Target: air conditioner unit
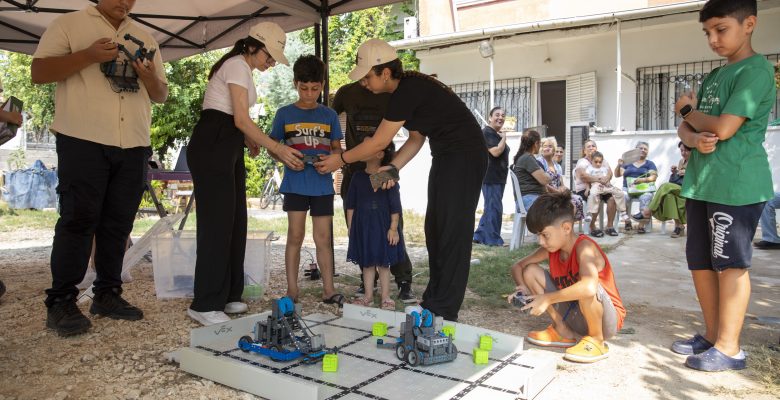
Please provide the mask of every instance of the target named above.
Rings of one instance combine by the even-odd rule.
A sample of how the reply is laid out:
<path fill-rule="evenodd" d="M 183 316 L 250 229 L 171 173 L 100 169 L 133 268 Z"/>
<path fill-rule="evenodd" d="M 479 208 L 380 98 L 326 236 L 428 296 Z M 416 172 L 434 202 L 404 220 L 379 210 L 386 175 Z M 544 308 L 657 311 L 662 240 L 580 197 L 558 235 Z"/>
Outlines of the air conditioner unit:
<path fill-rule="evenodd" d="M 418 28 L 418 23 L 416 17 L 404 17 L 404 39 L 411 39 L 419 37 Z"/>

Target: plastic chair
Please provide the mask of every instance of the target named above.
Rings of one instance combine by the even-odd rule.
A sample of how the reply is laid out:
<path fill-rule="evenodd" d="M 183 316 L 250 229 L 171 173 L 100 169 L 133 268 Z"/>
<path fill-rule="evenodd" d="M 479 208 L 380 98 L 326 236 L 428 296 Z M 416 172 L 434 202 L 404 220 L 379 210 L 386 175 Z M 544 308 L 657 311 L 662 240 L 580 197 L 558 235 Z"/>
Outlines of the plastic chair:
<path fill-rule="evenodd" d="M 510 250 L 513 250 L 522 246 L 526 230 L 525 220 L 527 215 L 527 211 L 523 203 L 519 182 L 516 176 L 512 171 L 510 166 L 509 176 L 511 177 L 515 201 L 515 214 L 513 220 L 513 224 L 512 237 L 510 243 Z"/>

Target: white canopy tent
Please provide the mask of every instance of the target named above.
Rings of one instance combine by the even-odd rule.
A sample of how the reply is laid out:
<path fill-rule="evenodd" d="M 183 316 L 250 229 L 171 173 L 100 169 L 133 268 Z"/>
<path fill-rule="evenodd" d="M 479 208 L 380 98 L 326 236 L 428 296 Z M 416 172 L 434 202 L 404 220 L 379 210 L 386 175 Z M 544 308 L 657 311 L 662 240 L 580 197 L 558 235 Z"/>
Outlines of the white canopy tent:
<path fill-rule="evenodd" d="M 240 38 L 247 36 L 250 27 L 260 21 L 272 21 L 278 23 L 287 33 L 311 26 L 315 27 L 315 53 L 327 62 L 328 56 L 327 17 L 353 11 L 394 3 L 400 0 L 168 0 L 158 1 L 142 0 L 137 1 L 130 16 L 137 22 L 148 29 L 160 45 L 164 61 L 174 60 L 198 53 L 231 46 Z M 61 14 L 82 9 L 97 2 L 97 0 L 0 0 L 0 49 L 29 54 L 33 54 L 41 35 L 52 21 Z M 325 93 L 329 89 L 326 80 Z"/>

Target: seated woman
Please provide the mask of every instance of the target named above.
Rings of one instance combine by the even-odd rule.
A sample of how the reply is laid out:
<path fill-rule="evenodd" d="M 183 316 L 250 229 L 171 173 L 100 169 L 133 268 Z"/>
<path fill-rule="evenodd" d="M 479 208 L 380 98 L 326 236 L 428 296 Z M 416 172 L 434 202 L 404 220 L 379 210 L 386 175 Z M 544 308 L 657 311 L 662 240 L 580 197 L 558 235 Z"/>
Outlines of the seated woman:
<path fill-rule="evenodd" d="M 550 176 L 551 181 L 546 188 L 549 193 L 564 193 L 569 191 L 569 188 L 564 185 L 563 178 L 563 173 L 561 165 L 556 160 L 558 146 L 555 137 L 550 136 L 541 140 L 541 155 L 536 158 L 543 170 Z M 584 216 L 583 207 L 583 201 L 581 197 L 573 193 L 571 202 L 574 207 L 574 219 L 578 221 L 582 220 Z"/>
<path fill-rule="evenodd" d="M 583 198 L 587 198 L 591 184 L 598 182 L 606 185 L 612 180 L 612 171 L 605 159 L 602 164 L 607 168 L 608 172 L 606 176 L 593 176 L 588 173 L 588 169 L 592 167 L 592 156 L 597 150 L 596 142 L 592 140 L 588 140 L 583 145 L 583 157 L 577 163 L 573 170 L 575 181 L 574 193 Z M 598 216 L 598 211 L 592 215 L 590 222 L 591 235 L 595 237 L 602 237 L 605 233 L 611 236 L 618 236 L 617 232 L 613 227 L 617 208 L 617 204 L 614 198 L 611 194 L 606 193 L 597 197 L 598 202 L 595 206 L 595 210 L 599 210 L 601 206 L 601 201 L 607 201 L 607 206 L 608 228 L 603 232 L 595 227 L 595 221 Z"/>
<path fill-rule="evenodd" d="M 518 179 L 523 203 L 527 211 L 538 197 L 546 192 L 546 186 L 550 183 L 551 179 L 549 175 L 541 168 L 534 155 L 540 148 L 540 134 L 535 131 L 531 130 L 523 133 L 520 146 L 514 158 L 511 169 Z"/>
<path fill-rule="evenodd" d="M 630 197 L 637 196 L 640 200 L 640 212 L 634 215 L 633 218 L 640 222 L 637 232 L 641 234 L 646 232 L 644 227 L 647 221 L 643 219 L 641 210 L 647 207 L 652 200 L 654 192 L 635 193 L 629 194 L 629 192 L 639 184 L 655 182 L 657 178 L 657 166 L 651 161 L 646 159 L 649 151 L 649 143 L 640 141 L 635 148 L 640 150 L 640 159 L 630 164 L 624 164 L 623 159 L 619 159 L 614 172 L 616 177 L 624 176 L 623 183 L 623 188 L 626 204 L 630 206 Z M 625 229 L 628 230 L 632 229 L 631 222 L 627 220 L 625 223 Z M 630 177 L 632 182 L 630 189 L 628 182 Z"/>
<path fill-rule="evenodd" d="M 682 184 L 691 150 L 681 142 L 677 143 L 682 157 L 677 166 L 672 166 L 669 182 L 662 184 L 655 193 L 652 200 L 647 207 L 641 210 L 641 216 L 643 220 L 649 220 L 652 216 L 661 221 L 674 220 L 675 227 L 671 237 L 676 238 L 684 235 L 686 220 L 685 199 L 680 194 Z"/>

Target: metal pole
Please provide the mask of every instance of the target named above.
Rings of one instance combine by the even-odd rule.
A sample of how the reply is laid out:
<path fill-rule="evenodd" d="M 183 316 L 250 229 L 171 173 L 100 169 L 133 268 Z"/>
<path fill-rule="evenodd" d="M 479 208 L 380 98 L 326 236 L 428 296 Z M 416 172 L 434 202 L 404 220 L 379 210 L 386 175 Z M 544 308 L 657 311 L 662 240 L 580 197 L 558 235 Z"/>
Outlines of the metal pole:
<path fill-rule="evenodd" d="M 322 23 L 321 27 L 322 35 L 322 59 L 325 65 L 325 71 L 323 91 L 323 98 L 322 105 L 329 106 L 329 59 L 328 18 L 329 0 L 322 0 L 321 5 L 321 15 Z"/>
<path fill-rule="evenodd" d="M 321 57 L 321 51 L 320 36 L 321 32 L 320 28 L 320 24 L 314 24 L 314 46 L 315 56 L 320 57 Z"/>
<path fill-rule="evenodd" d="M 494 104 L 495 85 L 494 72 L 494 58 L 492 55 L 490 58 L 490 109 L 492 110 L 495 105 Z"/>
<path fill-rule="evenodd" d="M 616 52 L 617 56 L 616 63 L 617 64 L 616 71 L 616 125 L 614 131 L 618 133 L 621 129 L 621 106 L 622 84 L 622 75 L 621 52 L 621 35 L 620 20 L 616 20 L 617 22 L 617 38 L 616 45 L 617 47 Z"/>

